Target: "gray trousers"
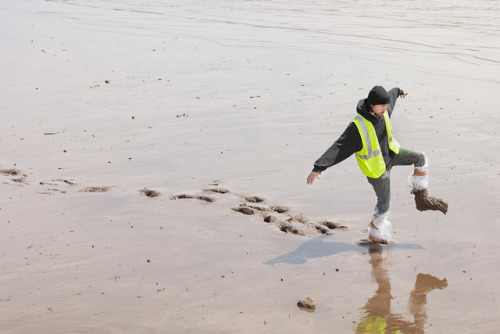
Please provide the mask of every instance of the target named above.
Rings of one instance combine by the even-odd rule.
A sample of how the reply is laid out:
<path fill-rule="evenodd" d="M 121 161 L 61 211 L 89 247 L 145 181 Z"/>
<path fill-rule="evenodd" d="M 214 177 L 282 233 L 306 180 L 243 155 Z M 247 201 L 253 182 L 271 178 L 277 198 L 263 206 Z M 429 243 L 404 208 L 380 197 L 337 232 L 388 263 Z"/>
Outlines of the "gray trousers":
<path fill-rule="evenodd" d="M 377 202 L 374 213 L 378 215 L 382 215 L 388 212 L 390 205 L 390 171 L 393 166 L 402 165 L 414 165 L 414 167 L 421 167 L 425 165 L 426 161 L 426 157 L 424 153 L 406 149 L 401 147 L 399 152 L 387 165 L 386 171 L 378 178 L 373 178 L 367 177 L 369 183 L 372 185 L 377 197 Z"/>

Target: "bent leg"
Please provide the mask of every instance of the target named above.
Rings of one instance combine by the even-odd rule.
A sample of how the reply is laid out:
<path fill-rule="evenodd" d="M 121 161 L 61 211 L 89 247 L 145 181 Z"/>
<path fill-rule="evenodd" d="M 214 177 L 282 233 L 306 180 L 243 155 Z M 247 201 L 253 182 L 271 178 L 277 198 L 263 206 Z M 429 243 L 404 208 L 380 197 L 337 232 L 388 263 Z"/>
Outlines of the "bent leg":
<path fill-rule="evenodd" d="M 427 169 L 428 161 L 427 157 L 426 157 L 425 153 L 404 148 L 401 147 L 399 153 L 393 159 L 390 164 L 391 166 L 402 165 L 413 165 L 417 169 L 423 168 Z"/>
<path fill-rule="evenodd" d="M 416 207 L 419 211 L 434 210 L 438 210 L 445 214 L 447 213 L 448 207 L 448 203 L 441 199 L 428 195 L 428 160 L 424 153 L 415 151 L 408 149 L 400 148 L 399 154 L 395 157 L 391 163 L 392 166 L 399 165 L 414 165 L 414 174 L 409 176 L 408 181 L 409 185 L 413 188 L 412 192 L 415 196 Z"/>

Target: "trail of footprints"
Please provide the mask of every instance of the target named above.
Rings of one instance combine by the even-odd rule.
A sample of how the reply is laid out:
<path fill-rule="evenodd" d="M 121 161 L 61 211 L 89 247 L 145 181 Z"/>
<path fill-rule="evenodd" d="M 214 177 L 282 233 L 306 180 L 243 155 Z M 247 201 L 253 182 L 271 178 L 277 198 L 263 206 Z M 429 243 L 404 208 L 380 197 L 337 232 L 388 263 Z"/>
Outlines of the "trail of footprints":
<path fill-rule="evenodd" d="M 314 233 L 326 234 L 336 229 L 345 230 L 347 227 L 337 222 L 326 221 L 312 222 L 307 218 L 300 214 L 295 214 L 291 208 L 279 205 L 267 205 L 264 198 L 257 196 L 244 196 L 231 193 L 229 190 L 221 188 L 203 189 L 204 194 L 200 195 L 193 195 L 183 194 L 172 196 L 171 200 L 186 199 L 196 199 L 208 202 L 215 202 L 216 198 L 207 194 L 207 193 L 227 195 L 228 194 L 239 197 L 241 202 L 239 206 L 231 208 L 234 211 L 246 215 L 253 215 L 257 216 L 264 222 L 270 224 L 274 224 L 281 232 L 290 233 L 303 236 Z"/>
<path fill-rule="evenodd" d="M 56 179 L 51 181 L 42 181 L 38 184 L 44 188 L 42 191 L 37 191 L 38 194 L 51 195 L 55 193 L 60 193 L 64 194 L 68 191 L 60 188 L 69 186 L 73 187 L 77 185 L 73 180 L 60 179 Z M 11 181 L 19 185 L 28 185 L 27 179 L 28 175 L 25 173 L 17 169 L 0 169 L 0 175 L 11 177 Z M 90 187 L 85 187 L 78 190 L 79 192 L 100 193 L 106 192 L 113 188 L 112 186 L 88 186 Z M 161 196 L 159 192 L 145 188 L 138 191 L 140 194 L 149 197 L 156 197 Z M 3 184 L 9 184 L 9 182 L 4 181 Z"/>
<path fill-rule="evenodd" d="M 237 196 L 241 203 L 236 207 L 230 208 L 236 212 L 245 215 L 253 215 L 258 217 L 262 221 L 268 224 L 273 224 L 281 231 L 285 233 L 290 233 L 303 236 L 316 233 L 326 234 L 338 229 L 343 230 L 347 229 L 347 227 L 337 222 L 326 221 L 312 222 L 307 218 L 300 214 L 295 214 L 289 207 L 278 205 L 267 205 L 264 198 L 257 196 L 246 196 L 235 194 L 226 189 L 216 187 L 203 190 L 202 194 L 190 195 L 192 194 L 182 194 L 171 196 L 170 200 L 191 199 L 200 200 L 209 203 L 216 202 L 215 196 Z M 42 187 L 49 187 L 37 193 L 50 195 L 54 193 L 66 193 L 66 190 L 58 189 L 62 186 L 76 186 L 76 183 L 71 180 L 57 179 L 50 182 L 39 182 Z M 28 184 L 26 181 L 27 175 L 21 171 L 16 169 L 1 169 L 0 174 L 10 177 L 12 181 L 18 184 Z M 99 193 L 106 192 L 113 187 L 108 186 L 93 186 L 81 188 L 77 191 L 82 192 L 88 192 Z M 145 188 L 138 191 L 141 195 L 149 197 L 158 197 L 162 193 L 149 189 Z M 3 182 L 5 185 L 9 182 Z"/>

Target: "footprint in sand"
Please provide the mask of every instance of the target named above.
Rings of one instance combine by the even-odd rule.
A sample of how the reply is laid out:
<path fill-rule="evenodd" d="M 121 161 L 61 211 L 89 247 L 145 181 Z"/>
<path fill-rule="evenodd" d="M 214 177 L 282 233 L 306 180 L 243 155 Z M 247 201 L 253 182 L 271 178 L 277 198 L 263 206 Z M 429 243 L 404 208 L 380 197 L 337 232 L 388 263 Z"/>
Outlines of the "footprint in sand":
<path fill-rule="evenodd" d="M 108 186 L 92 186 L 90 187 L 86 187 L 79 190 L 79 192 L 106 192 L 112 187 Z"/>
<path fill-rule="evenodd" d="M 16 169 L 2 169 L 1 171 L 0 169 L 0 174 L 7 176 L 14 177 L 16 178 L 11 178 L 11 180 L 17 183 L 22 183 L 27 184 L 26 181 L 26 179 L 27 175 L 22 173 L 20 170 Z"/>
<path fill-rule="evenodd" d="M 230 191 L 226 189 L 222 188 L 212 188 L 208 189 L 204 189 L 203 191 L 205 192 L 209 192 L 223 194 L 230 193 Z"/>
<path fill-rule="evenodd" d="M 207 202 L 215 202 L 215 198 L 209 196 L 199 195 L 180 194 L 179 195 L 175 195 L 170 197 L 171 200 L 186 199 L 196 199 L 201 200 Z"/>
<path fill-rule="evenodd" d="M 230 208 L 234 211 L 245 215 L 260 216 L 264 222 L 275 225 L 278 230 L 286 233 L 290 233 L 303 236 L 304 235 L 320 233 L 323 234 L 331 233 L 332 230 L 341 229 L 347 229 L 347 227 L 337 223 L 327 221 L 317 222 L 309 222 L 309 219 L 300 214 L 294 214 L 292 209 L 286 206 L 278 205 L 267 206 L 265 198 L 258 196 L 249 196 L 233 194 L 233 196 L 238 196 L 242 203 L 237 207 Z M 208 202 L 215 202 L 215 198 L 211 196 L 184 194 L 171 196 L 171 200 L 186 199 L 196 199 Z M 204 189 L 203 192 L 218 195 L 232 194 L 233 193 L 225 188 L 216 188 Z"/>
<path fill-rule="evenodd" d="M 247 215 L 253 215 L 255 213 L 253 209 L 249 207 L 245 206 L 239 206 L 241 207 L 233 208 L 231 209 L 235 211 Z"/>
<path fill-rule="evenodd" d="M 56 179 L 49 182 L 45 181 L 41 181 L 39 184 L 42 186 L 46 186 L 55 187 L 53 188 L 49 188 L 45 189 L 45 191 L 38 192 L 36 193 L 42 194 L 51 195 L 54 193 L 62 193 L 64 194 L 68 191 L 59 189 L 59 187 L 64 186 L 74 186 L 77 184 L 74 182 L 69 180 L 63 179 Z"/>
<path fill-rule="evenodd" d="M 143 195 L 149 197 L 153 197 L 151 198 L 157 197 L 161 195 L 161 193 L 150 189 L 145 188 L 143 189 L 138 191 Z"/>
<path fill-rule="evenodd" d="M 257 196 L 242 196 L 243 199 L 247 202 L 256 203 L 260 203 L 265 202 L 265 199 L 261 197 Z"/>

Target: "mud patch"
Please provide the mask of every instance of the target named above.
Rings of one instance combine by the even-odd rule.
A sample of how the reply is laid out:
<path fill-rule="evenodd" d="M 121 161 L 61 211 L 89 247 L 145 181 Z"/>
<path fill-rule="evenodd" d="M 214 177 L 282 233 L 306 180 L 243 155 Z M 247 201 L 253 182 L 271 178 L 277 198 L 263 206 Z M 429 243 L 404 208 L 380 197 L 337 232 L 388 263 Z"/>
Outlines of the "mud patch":
<path fill-rule="evenodd" d="M 79 190 L 79 192 L 93 192 L 93 193 L 97 192 L 102 193 L 102 192 L 106 192 L 112 187 L 106 186 L 94 186 L 90 187 L 86 187 Z"/>
<path fill-rule="evenodd" d="M 138 191 L 145 196 L 150 197 L 152 198 L 157 197 L 161 195 L 161 193 L 150 189 L 145 188 L 141 190 Z"/>

